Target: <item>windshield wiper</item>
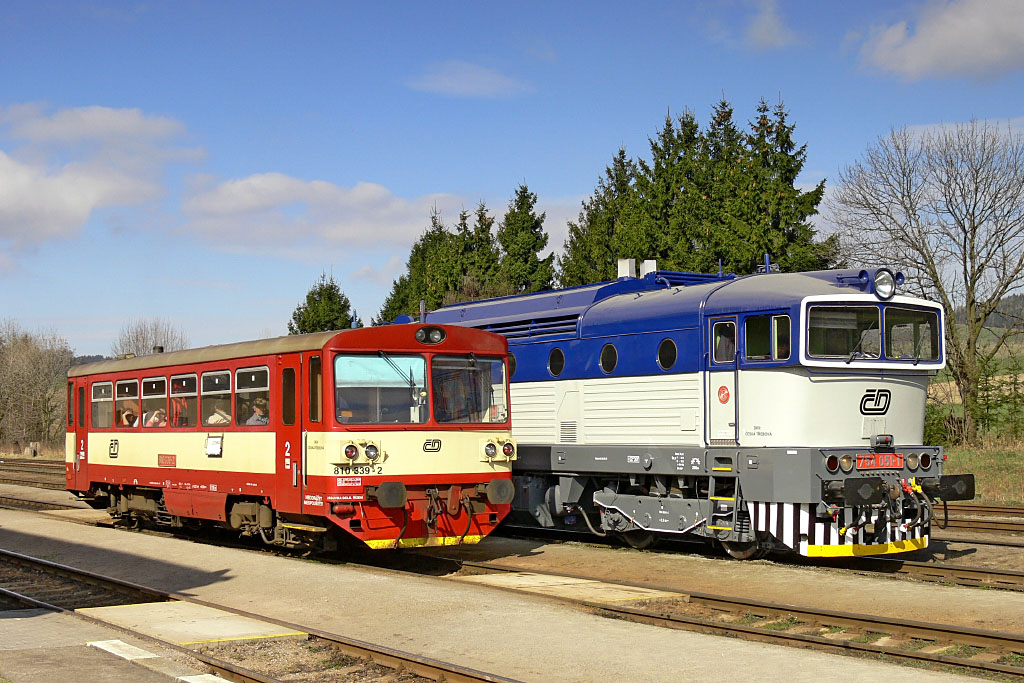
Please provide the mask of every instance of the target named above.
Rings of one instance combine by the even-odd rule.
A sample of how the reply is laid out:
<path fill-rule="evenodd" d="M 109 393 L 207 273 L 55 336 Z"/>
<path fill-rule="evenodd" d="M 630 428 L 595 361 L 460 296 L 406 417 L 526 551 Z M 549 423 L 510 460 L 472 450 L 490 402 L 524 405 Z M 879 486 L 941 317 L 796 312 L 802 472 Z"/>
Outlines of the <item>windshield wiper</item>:
<path fill-rule="evenodd" d="M 416 386 L 413 376 L 413 371 L 411 367 L 407 378 L 404 372 L 384 350 L 378 350 L 378 356 L 384 359 L 396 372 L 403 380 L 409 382 L 410 389 L 415 390 Z"/>
<path fill-rule="evenodd" d="M 860 339 L 845 362 L 849 365 L 855 357 L 866 357 L 866 354 L 859 351 L 866 338 L 866 333 L 871 331 L 874 327 L 874 321 L 866 330 L 861 333 Z"/>

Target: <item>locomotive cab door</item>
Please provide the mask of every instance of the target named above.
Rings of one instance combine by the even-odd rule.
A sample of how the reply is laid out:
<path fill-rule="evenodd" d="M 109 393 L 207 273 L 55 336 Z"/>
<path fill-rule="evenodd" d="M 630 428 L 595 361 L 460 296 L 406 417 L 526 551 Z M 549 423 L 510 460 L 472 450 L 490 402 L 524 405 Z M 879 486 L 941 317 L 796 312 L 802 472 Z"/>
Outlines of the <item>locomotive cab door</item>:
<path fill-rule="evenodd" d="M 302 490 L 301 471 L 301 455 L 303 446 L 302 411 L 302 392 L 300 386 L 301 370 L 300 357 L 296 354 L 278 356 L 277 373 L 277 384 L 279 388 L 278 417 L 271 417 L 272 423 L 280 419 L 276 445 L 277 499 L 274 506 L 280 511 L 297 513 L 301 511 Z"/>
<path fill-rule="evenodd" d="M 706 374 L 706 401 L 708 417 L 706 438 L 709 445 L 732 446 L 738 442 L 737 387 L 737 344 L 738 336 L 736 316 L 709 319 L 708 325 L 709 341 Z"/>

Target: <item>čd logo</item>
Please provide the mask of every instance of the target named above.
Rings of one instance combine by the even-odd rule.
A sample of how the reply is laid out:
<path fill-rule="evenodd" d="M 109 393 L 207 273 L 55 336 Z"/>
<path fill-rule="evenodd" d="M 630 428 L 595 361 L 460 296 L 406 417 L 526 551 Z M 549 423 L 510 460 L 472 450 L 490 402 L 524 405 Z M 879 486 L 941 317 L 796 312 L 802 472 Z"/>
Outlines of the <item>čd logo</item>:
<path fill-rule="evenodd" d="M 891 392 L 886 389 L 868 389 L 862 398 L 860 404 L 860 412 L 865 415 L 882 415 L 886 414 L 889 408 L 891 399 Z"/>

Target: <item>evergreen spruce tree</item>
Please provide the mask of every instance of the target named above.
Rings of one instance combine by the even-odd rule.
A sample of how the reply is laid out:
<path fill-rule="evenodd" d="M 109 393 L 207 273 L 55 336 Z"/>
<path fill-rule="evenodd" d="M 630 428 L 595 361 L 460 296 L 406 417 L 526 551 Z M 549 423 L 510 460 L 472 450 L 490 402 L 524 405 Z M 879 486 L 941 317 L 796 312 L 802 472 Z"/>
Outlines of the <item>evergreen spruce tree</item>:
<path fill-rule="evenodd" d="M 627 158 L 625 148 L 620 148 L 610 166 L 606 167 L 604 176 L 600 178 L 594 194 L 584 202 L 577 222 L 568 222 L 569 234 L 563 248 L 563 255 L 559 257 L 559 281 L 561 286 L 566 287 L 614 279 L 617 273 L 616 261 L 619 256 L 616 250 L 619 246 L 616 235 L 621 228 L 628 214 L 636 176 L 636 165 Z"/>
<path fill-rule="evenodd" d="M 533 292 L 551 288 L 553 279 L 553 253 L 542 259 L 539 254 L 547 246 L 548 236 L 542 227 L 546 214 L 537 215 L 534 210 L 538 197 L 523 184 L 518 187 L 507 212 L 497 231 L 497 239 L 501 247 L 501 256 L 498 268 L 498 276 L 515 292 Z"/>
<path fill-rule="evenodd" d="M 361 327 L 362 323 L 355 311 L 350 311 L 350 302 L 333 277 L 323 273 L 307 294 L 304 301 L 297 305 L 287 326 L 290 335 L 347 329 L 353 326 Z"/>

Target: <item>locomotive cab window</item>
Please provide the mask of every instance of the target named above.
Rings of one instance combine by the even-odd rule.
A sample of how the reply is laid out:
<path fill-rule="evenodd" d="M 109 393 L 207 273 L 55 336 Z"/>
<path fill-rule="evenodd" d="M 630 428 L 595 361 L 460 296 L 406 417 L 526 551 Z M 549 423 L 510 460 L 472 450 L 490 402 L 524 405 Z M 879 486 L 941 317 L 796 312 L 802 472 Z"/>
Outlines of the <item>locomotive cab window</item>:
<path fill-rule="evenodd" d="M 507 420 L 508 410 L 506 402 L 507 386 L 504 362 L 500 359 L 475 357 L 434 356 L 431 363 L 431 383 L 434 414 L 435 420 L 440 423 L 503 423 Z"/>
<path fill-rule="evenodd" d="M 340 423 L 371 424 L 417 424 L 426 422 L 428 418 L 426 376 L 426 358 L 419 355 L 392 355 L 380 350 L 376 355 L 360 354 L 340 354 L 335 357 L 334 363 L 336 420 Z"/>
<path fill-rule="evenodd" d="M 880 312 L 878 306 L 811 306 L 808 317 L 808 356 L 823 358 L 841 358 L 851 360 L 858 358 L 878 359 L 880 352 Z"/>
<path fill-rule="evenodd" d="M 170 377 L 171 391 L 170 414 L 170 427 L 193 427 L 198 425 L 198 390 L 197 377 L 194 373 L 190 375 L 179 375 Z"/>
<path fill-rule="evenodd" d="M 215 372 L 203 373 L 201 384 L 201 402 L 202 422 L 203 426 L 223 426 L 231 424 L 231 371 L 219 371 Z"/>
<path fill-rule="evenodd" d="M 137 379 L 116 382 L 115 422 L 115 426 L 119 428 L 131 428 L 139 426 L 141 414 L 139 400 L 139 388 Z"/>
<path fill-rule="evenodd" d="M 734 322 L 730 321 L 723 321 L 713 323 L 713 358 L 715 363 L 732 363 L 735 359 L 736 331 L 736 326 Z"/>
<path fill-rule="evenodd" d="M 143 413 L 142 422 L 143 427 L 148 428 L 166 427 L 168 423 L 167 412 L 167 401 L 166 380 L 162 378 L 145 378 L 142 383 L 142 409 Z"/>
<path fill-rule="evenodd" d="M 91 426 L 98 429 L 108 429 L 112 427 L 113 421 L 113 386 L 111 382 L 95 383 L 92 387 Z"/>
<path fill-rule="evenodd" d="M 885 339 L 885 354 L 888 359 L 924 361 L 937 361 L 939 357 L 939 331 L 938 314 L 934 311 L 902 308 L 887 306 L 884 311 Z"/>
<path fill-rule="evenodd" d="M 264 367 L 241 369 L 236 371 L 235 410 L 236 424 L 240 426 L 261 426 L 269 424 L 269 368 Z"/>
<path fill-rule="evenodd" d="M 760 315 L 747 317 L 744 324 L 744 343 L 745 349 L 744 358 L 749 361 L 787 360 L 790 356 L 790 317 L 786 315 Z"/>

